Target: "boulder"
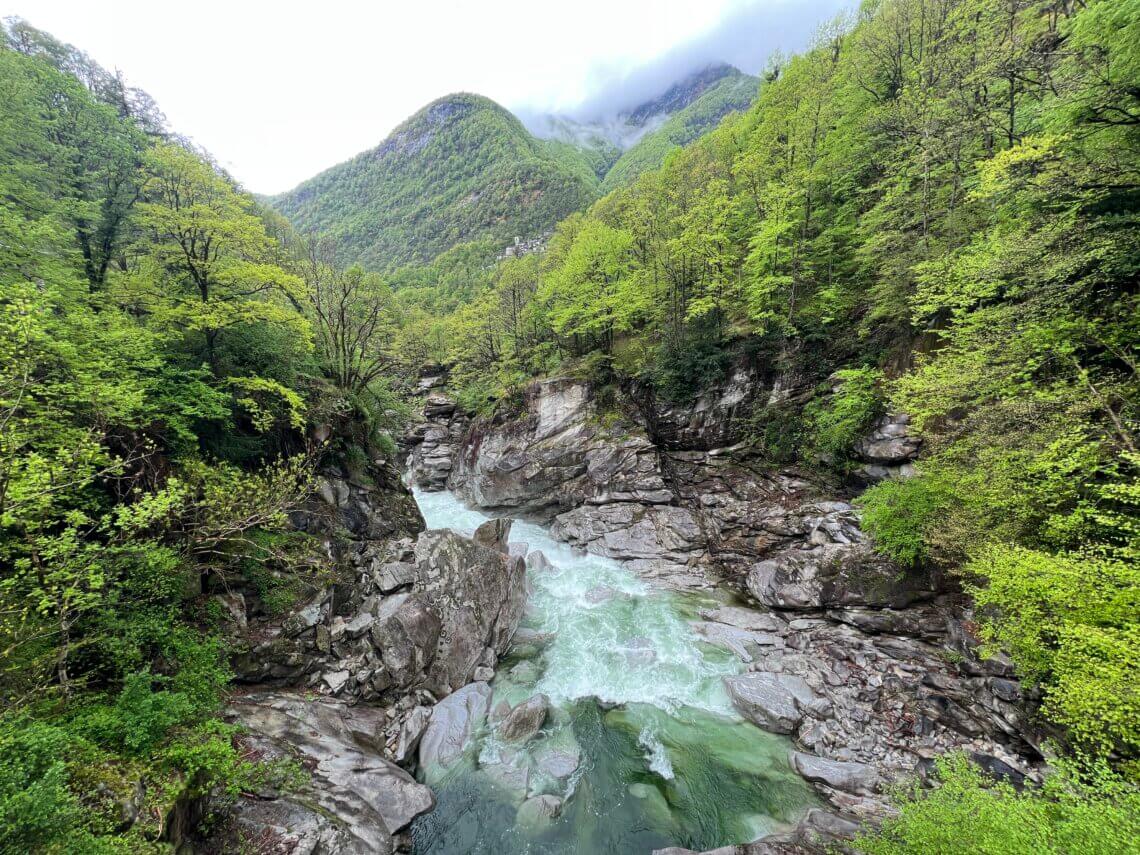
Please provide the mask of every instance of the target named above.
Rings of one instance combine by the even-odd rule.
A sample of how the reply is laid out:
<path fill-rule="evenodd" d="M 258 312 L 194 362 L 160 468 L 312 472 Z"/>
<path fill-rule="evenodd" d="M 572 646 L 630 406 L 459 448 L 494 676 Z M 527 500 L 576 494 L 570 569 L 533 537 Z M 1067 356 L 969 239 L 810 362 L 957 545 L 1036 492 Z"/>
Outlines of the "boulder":
<path fill-rule="evenodd" d="M 545 721 L 549 710 L 549 701 L 546 695 L 539 693 L 514 707 L 499 724 L 497 732 L 502 740 L 517 742 L 524 742 L 534 737 L 541 728 Z"/>
<path fill-rule="evenodd" d="M 874 767 L 863 763 L 837 761 L 802 752 L 793 752 L 791 757 L 793 766 L 802 777 L 814 783 L 819 783 L 838 790 L 856 794 L 868 795 L 874 792 L 880 778 Z"/>
<path fill-rule="evenodd" d="M 404 763 L 412 758 L 417 749 L 430 720 L 432 712 L 431 708 L 422 705 L 414 708 L 404 720 L 401 726 L 393 754 L 397 763 Z"/>
<path fill-rule="evenodd" d="M 470 738 L 486 719 L 492 693 L 488 683 L 477 682 L 469 684 L 447 696 L 432 708 L 431 717 L 419 743 L 419 766 L 425 769 L 450 766 L 461 757 Z"/>
<path fill-rule="evenodd" d="M 801 677 L 789 674 L 766 672 L 751 672 L 725 678 L 725 684 L 734 706 L 748 719 L 762 728 L 775 733 L 790 734 L 796 730 L 804 716 L 804 710 L 810 710 L 814 713 L 825 714 L 827 707 L 825 699 L 819 697 Z"/>
<path fill-rule="evenodd" d="M 518 808 L 516 819 L 517 824 L 524 828 L 533 829 L 540 828 L 554 818 L 561 812 L 562 800 L 554 795 L 540 795 L 528 799 Z"/>
<path fill-rule="evenodd" d="M 546 572 L 553 569 L 553 566 L 544 553 L 539 550 L 535 550 L 526 556 L 526 565 L 529 570 L 538 573 Z"/>
<path fill-rule="evenodd" d="M 422 533 L 415 546 L 417 574 L 413 590 L 427 602 L 448 631 L 440 635 L 437 649 L 428 672 L 427 687 L 443 694 L 469 682 L 488 648 L 496 655 L 504 654 L 516 629 L 525 604 L 525 566 L 523 560 L 476 543 L 449 530 L 436 530 Z"/>
<path fill-rule="evenodd" d="M 474 532 L 472 539 L 479 544 L 506 554 L 510 554 L 508 540 L 513 520 L 509 518 L 497 518 L 485 522 L 478 526 Z"/>
<path fill-rule="evenodd" d="M 384 600 L 370 629 L 371 640 L 380 653 L 385 666 L 398 685 L 406 687 L 416 681 L 433 662 L 441 635 L 441 621 L 437 612 L 429 606 L 424 596 L 417 594 L 400 594 Z"/>

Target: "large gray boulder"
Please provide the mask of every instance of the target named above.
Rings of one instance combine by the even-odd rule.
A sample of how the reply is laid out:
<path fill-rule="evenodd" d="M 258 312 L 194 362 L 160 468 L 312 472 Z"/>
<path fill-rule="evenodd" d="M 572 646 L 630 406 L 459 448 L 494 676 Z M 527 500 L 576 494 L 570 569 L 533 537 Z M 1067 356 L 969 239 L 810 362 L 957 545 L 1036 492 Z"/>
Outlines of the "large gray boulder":
<path fill-rule="evenodd" d="M 379 737 L 386 720 L 383 709 L 361 706 L 353 707 L 333 699 L 314 699 L 286 693 L 260 693 L 243 696 L 231 704 L 226 717 L 245 728 L 251 747 L 263 756 L 298 757 L 311 778 L 296 794 L 267 793 L 261 800 L 238 800 L 227 822 L 252 829 L 281 828 L 283 834 L 294 839 L 294 851 L 362 853 L 393 853 L 393 836 L 407 827 L 415 817 L 434 808 L 435 800 L 431 790 L 382 757 Z"/>
<path fill-rule="evenodd" d="M 428 604 L 424 596 L 417 594 L 400 594 L 383 600 L 370 631 L 372 642 L 380 652 L 383 664 L 400 687 L 412 685 L 432 663 L 436 654 L 441 632 L 441 618 Z"/>
<path fill-rule="evenodd" d="M 424 769 L 445 768 L 455 763 L 462 755 L 471 737 L 486 720 L 492 692 L 488 683 L 476 682 L 467 685 L 449 695 L 434 706 L 426 729 L 423 733 L 419 745 L 419 765 Z"/>
<path fill-rule="evenodd" d="M 742 715 L 765 730 L 783 734 L 794 733 L 803 719 L 805 710 L 821 715 L 827 714 L 828 705 L 825 699 L 818 696 L 802 678 L 796 675 L 767 672 L 751 672 L 725 678 L 725 684 L 733 704 Z"/>
<path fill-rule="evenodd" d="M 477 543 L 500 552 L 510 554 L 508 542 L 513 520 L 509 518 L 497 518 L 486 521 L 476 528 L 471 538 Z M 525 560 L 525 549 L 523 555 Z"/>
<path fill-rule="evenodd" d="M 476 543 L 449 530 L 432 530 L 421 535 L 415 546 L 417 577 L 413 588 L 438 615 L 445 630 L 440 636 L 437 649 L 428 672 L 427 687 L 445 694 L 470 681 L 487 647 L 499 656 L 505 651 L 518 625 L 525 603 L 525 565 L 522 559 Z"/>

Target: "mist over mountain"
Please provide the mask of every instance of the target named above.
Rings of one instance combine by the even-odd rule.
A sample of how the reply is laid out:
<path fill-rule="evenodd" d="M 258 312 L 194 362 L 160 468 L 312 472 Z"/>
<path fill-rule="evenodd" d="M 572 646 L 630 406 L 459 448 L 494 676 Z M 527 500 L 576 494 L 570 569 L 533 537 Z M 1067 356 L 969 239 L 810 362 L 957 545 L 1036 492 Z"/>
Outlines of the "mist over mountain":
<path fill-rule="evenodd" d="M 298 228 L 337 236 L 344 259 L 382 269 L 413 261 L 428 261 L 455 244 L 488 238 L 502 247 L 519 238 L 540 238 L 567 214 L 583 209 L 602 194 L 661 164 L 670 151 L 695 139 L 731 111 L 745 109 L 756 95 L 758 80 L 725 63 L 712 63 L 690 72 L 619 113 L 584 122 L 571 116 L 547 114 L 517 117 L 489 99 L 463 93 L 436 100 L 403 123 L 378 146 L 328 170 L 268 201 Z"/>

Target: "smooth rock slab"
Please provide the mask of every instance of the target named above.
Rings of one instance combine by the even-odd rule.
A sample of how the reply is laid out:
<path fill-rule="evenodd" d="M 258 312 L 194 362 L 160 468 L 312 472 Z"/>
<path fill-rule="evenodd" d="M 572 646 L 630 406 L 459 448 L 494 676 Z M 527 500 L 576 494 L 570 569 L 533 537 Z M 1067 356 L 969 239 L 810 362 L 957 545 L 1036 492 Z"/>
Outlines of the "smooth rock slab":
<path fill-rule="evenodd" d="M 791 758 L 793 766 L 800 775 L 811 782 L 824 784 L 835 789 L 851 793 L 868 795 L 874 791 L 879 779 L 877 771 L 870 765 L 861 763 L 837 761 L 802 752 L 793 752 Z"/>
<path fill-rule="evenodd" d="M 386 719 L 383 709 L 359 706 L 351 707 L 330 699 L 311 699 L 283 693 L 260 693 L 239 698 L 228 710 L 228 717 L 255 735 L 303 759 L 312 779 L 299 794 L 318 805 L 321 813 L 311 817 L 305 812 L 316 813 L 288 797 L 277 813 L 318 841 L 335 842 L 343 848 L 328 851 L 392 853 L 392 836 L 408 826 L 415 817 L 433 808 L 436 802 L 430 789 L 416 782 L 408 773 L 380 756 L 380 734 Z M 244 799 L 239 806 L 239 817 L 244 807 Z"/>
<path fill-rule="evenodd" d="M 482 681 L 467 685 L 443 699 L 433 707 L 430 720 L 419 744 L 419 763 L 421 767 L 447 767 L 460 758 L 471 736 L 486 719 L 492 692 L 490 686 Z"/>
<path fill-rule="evenodd" d="M 817 714 L 825 714 L 828 706 L 826 700 L 818 696 L 802 678 L 794 675 L 768 672 L 752 672 L 725 678 L 725 684 L 734 706 L 748 719 L 762 728 L 775 733 L 792 734 L 805 716 L 803 710 L 810 709 Z"/>

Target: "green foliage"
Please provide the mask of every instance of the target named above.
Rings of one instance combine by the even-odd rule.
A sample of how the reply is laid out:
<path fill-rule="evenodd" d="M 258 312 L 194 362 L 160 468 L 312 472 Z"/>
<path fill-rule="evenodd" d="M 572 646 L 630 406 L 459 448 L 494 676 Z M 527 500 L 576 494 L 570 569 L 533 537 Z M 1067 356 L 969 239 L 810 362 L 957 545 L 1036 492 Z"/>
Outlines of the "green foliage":
<path fill-rule="evenodd" d="M 0 852 L 160 852 L 161 824 L 178 798 L 220 785 L 233 789 L 251 785 L 258 770 L 241 761 L 233 732 L 215 719 L 229 676 L 224 645 L 201 625 L 200 577 L 237 578 L 248 561 L 282 567 L 310 549 L 286 532 L 288 510 L 310 491 L 311 460 L 294 455 L 311 411 L 324 409 L 303 281 L 247 195 L 202 155 L 157 137 L 152 107 L 78 52 L 15 22 L 0 55 L 0 350 L 0 652 Z M 139 799 L 137 820 L 124 822 L 121 804 Z"/>
<path fill-rule="evenodd" d="M 922 475 L 906 480 L 887 480 L 873 486 L 859 497 L 859 504 L 862 508 L 862 526 L 872 537 L 877 548 L 904 566 L 914 566 L 929 558 L 929 533 L 943 517 L 950 499 L 950 493 L 945 484 L 934 476 Z"/>
<path fill-rule="evenodd" d="M 872 368 L 862 367 L 841 370 L 834 375 L 835 386 L 827 398 L 814 400 L 805 408 L 803 413 L 808 432 L 807 453 L 840 462 L 851 454 L 856 441 L 866 434 L 876 418 L 882 414 L 883 405 L 879 387 L 882 375 Z"/>
<path fill-rule="evenodd" d="M 1140 791 L 1099 764 L 1082 770 L 1065 764 L 1048 779 L 1044 787 L 1017 791 L 1009 784 L 990 781 L 962 755 L 952 755 L 938 761 L 939 785 L 933 789 L 918 788 L 896 794 L 900 817 L 887 819 L 878 833 L 862 835 L 856 842 L 856 849 L 869 855 L 908 855 L 912 853 L 990 855 L 1018 855 L 1029 852 L 1038 853 L 1109 855 L 1136 851 L 1136 842 L 1140 837 Z"/>
<path fill-rule="evenodd" d="M 582 166 L 530 136 L 514 116 L 490 100 L 476 95 L 456 94 L 433 102 L 398 127 L 383 144 L 311 179 L 271 201 L 299 230 L 321 232 L 338 240 L 341 261 L 357 262 L 374 269 L 391 269 L 404 262 L 429 261 L 454 245 L 487 237 L 503 248 L 517 235 L 538 235 L 569 214 L 595 199 L 597 180 Z"/>

